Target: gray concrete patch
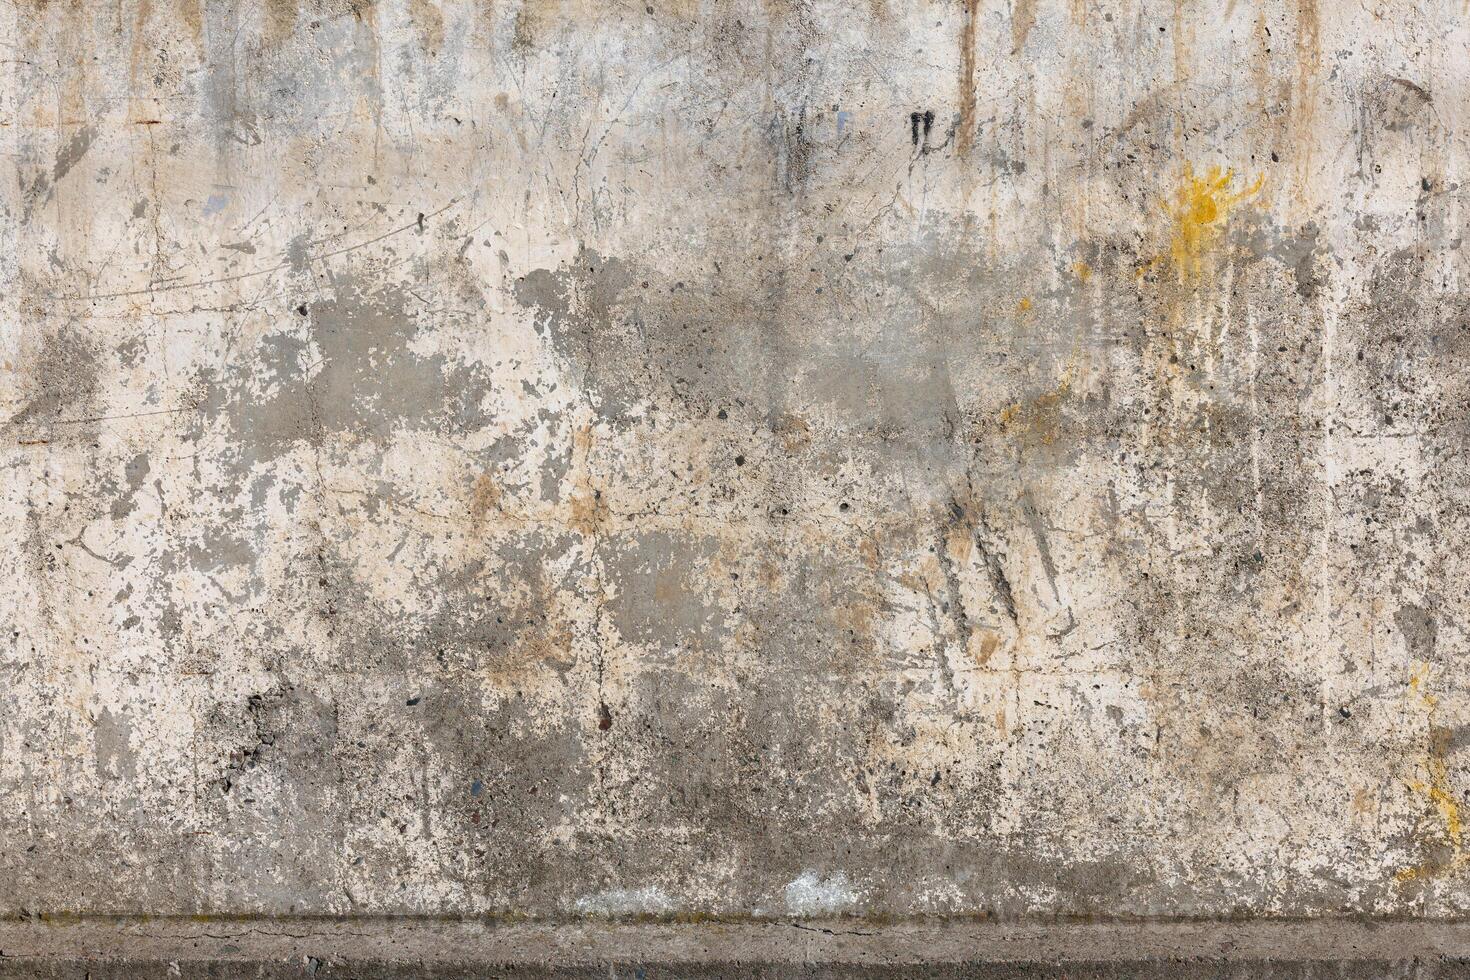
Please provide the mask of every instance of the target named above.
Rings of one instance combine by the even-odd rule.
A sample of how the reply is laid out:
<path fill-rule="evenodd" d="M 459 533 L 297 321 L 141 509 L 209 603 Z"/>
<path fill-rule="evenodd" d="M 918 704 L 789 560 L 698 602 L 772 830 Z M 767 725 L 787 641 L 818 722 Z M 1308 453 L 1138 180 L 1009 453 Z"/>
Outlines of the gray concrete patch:
<path fill-rule="evenodd" d="M 207 923 L 165 919 L 0 924 L 0 977 L 147 977 L 151 976 L 421 978 L 435 977 L 576 978 L 891 978 L 1156 977 L 1160 978 L 1459 977 L 1470 975 L 1470 926 L 1455 923 L 1345 922 L 1006 924 L 949 922 L 878 925 L 848 919 L 696 924 L 493 924 L 476 922 L 362 918 L 352 921 L 314 919 L 224 920 Z"/>

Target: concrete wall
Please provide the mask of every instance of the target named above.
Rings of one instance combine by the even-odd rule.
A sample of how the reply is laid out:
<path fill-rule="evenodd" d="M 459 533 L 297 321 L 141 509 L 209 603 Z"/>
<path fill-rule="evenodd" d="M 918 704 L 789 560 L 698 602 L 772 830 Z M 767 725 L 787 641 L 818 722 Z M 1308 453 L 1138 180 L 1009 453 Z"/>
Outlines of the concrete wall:
<path fill-rule="evenodd" d="M 1055 0 L 523 0 L 20 1 L 3 6 L 0 304 L 0 912 L 196 914 L 491 914 L 517 917 L 1047 915 L 1163 916 L 1456 915 L 1470 911 L 1462 801 L 1470 782 L 1466 615 L 1470 610 L 1470 305 L 1462 278 L 1470 29 L 1462 2 Z"/>

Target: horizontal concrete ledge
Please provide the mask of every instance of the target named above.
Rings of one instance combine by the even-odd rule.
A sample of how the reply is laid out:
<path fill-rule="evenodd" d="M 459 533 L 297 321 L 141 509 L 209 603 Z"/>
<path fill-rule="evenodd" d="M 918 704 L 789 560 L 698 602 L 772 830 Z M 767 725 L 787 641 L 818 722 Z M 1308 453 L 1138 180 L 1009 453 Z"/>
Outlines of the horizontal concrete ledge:
<path fill-rule="evenodd" d="M 976 922 L 920 922 L 874 925 L 860 920 L 689 924 L 513 924 L 425 919 L 258 919 L 89 918 L 0 922 L 0 977 L 145 977 L 160 976 L 263 977 L 724 977 L 1319 976 L 1470 976 L 1470 923 L 1407 921 L 1303 921 L 1015 924 Z"/>

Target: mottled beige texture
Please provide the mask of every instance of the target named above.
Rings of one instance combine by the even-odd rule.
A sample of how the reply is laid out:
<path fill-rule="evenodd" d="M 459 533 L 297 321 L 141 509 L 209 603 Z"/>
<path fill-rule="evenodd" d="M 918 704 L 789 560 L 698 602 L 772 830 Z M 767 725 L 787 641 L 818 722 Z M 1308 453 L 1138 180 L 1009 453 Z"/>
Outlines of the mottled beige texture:
<path fill-rule="evenodd" d="M 1470 911 L 1465 845 L 1470 395 L 1470 305 L 1462 281 L 1470 26 L 1460 2 L 755 2 L 25 0 L 0 7 L 4 232 L 0 275 L 0 911 L 179 914 L 490 914 L 523 917 L 1459 915 Z"/>

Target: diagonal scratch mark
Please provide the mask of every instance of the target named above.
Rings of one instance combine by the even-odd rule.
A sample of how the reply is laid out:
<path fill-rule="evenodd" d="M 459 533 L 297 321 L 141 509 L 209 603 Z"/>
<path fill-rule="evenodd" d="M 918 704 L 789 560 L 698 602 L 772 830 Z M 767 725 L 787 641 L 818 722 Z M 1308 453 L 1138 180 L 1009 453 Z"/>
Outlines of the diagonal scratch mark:
<path fill-rule="evenodd" d="M 167 292 L 239 281 L 275 273 L 289 267 L 292 263 L 287 260 L 268 267 L 222 277 L 178 283 L 167 283 L 138 289 L 106 293 L 80 294 L 49 294 L 49 299 L 60 301 L 76 301 L 110 299 Z M 424 219 L 435 217 L 459 203 L 459 198 L 453 198 L 442 207 L 373 238 L 307 258 L 307 262 L 318 262 L 372 245 L 408 230 L 419 228 Z"/>
<path fill-rule="evenodd" d="M 985 564 L 989 578 L 1005 612 L 1014 625 L 1020 627 L 1013 589 L 1004 569 L 1002 560 L 1003 556 L 991 542 L 994 537 L 994 533 L 983 516 L 977 515 L 974 530 L 974 538 L 976 546 Z"/>

